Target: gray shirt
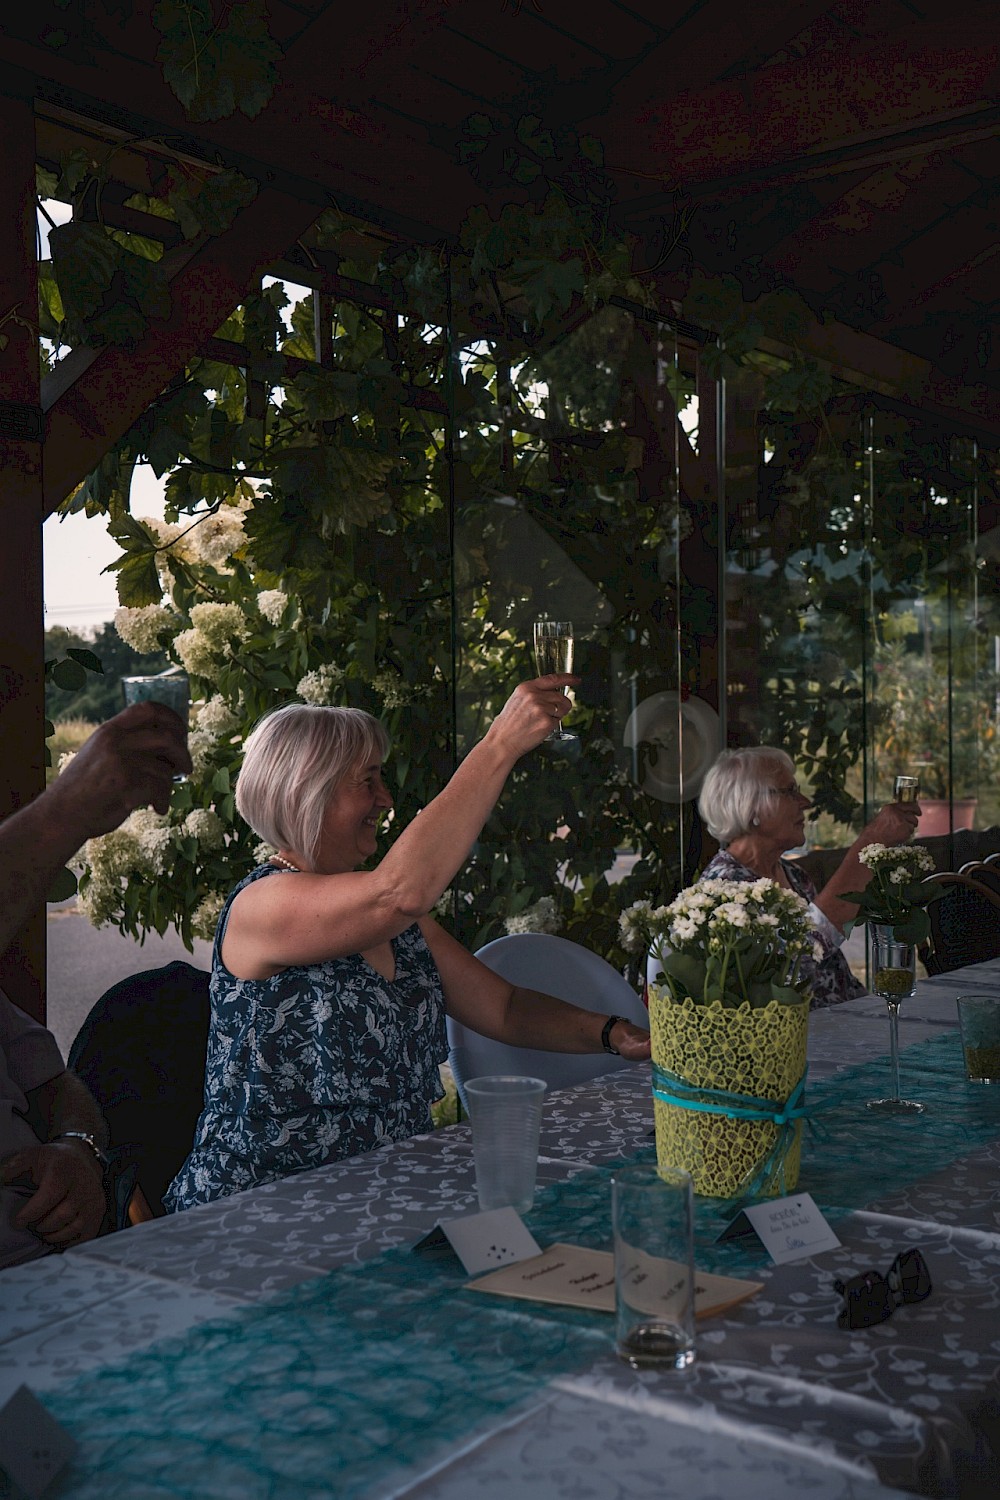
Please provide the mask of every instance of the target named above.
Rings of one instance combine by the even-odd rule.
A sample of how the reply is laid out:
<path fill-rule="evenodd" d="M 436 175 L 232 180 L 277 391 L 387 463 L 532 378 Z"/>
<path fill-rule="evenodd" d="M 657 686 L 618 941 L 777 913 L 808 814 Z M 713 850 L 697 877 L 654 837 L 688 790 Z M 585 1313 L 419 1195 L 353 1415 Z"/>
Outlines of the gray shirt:
<path fill-rule="evenodd" d="M 0 1161 L 16 1152 L 38 1144 L 38 1138 L 25 1117 L 28 1106 L 26 1094 L 61 1074 L 66 1068 L 54 1038 L 47 1029 L 11 1003 L 0 990 Z M 47 1254 L 51 1248 L 30 1231 L 14 1228 L 13 1219 L 33 1192 L 31 1188 L 0 1186 L 0 1269 Z"/>

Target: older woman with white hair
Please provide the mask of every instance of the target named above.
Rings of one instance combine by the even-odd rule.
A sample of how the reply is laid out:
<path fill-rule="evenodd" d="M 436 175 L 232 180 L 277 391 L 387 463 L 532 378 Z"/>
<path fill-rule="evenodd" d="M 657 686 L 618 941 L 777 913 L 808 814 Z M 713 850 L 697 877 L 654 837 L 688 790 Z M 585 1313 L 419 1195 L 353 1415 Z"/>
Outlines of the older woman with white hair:
<path fill-rule="evenodd" d="M 381 818 L 393 805 L 382 774 L 389 743 L 380 723 L 359 709 L 289 705 L 262 719 L 247 741 L 236 791 L 237 810 L 276 852 L 234 888 L 221 914 L 214 946 L 205 1100 L 192 1152 L 164 1198 L 168 1209 L 182 1209 L 429 1129 L 429 1106 L 441 1093 L 438 1065 L 447 1055 L 445 1013 L 488 1036 L 516 1045 L 576 1053 L 609 1051 L 637 1061 L 649 1057 L 649 1034 L 618 1017 L 604 1017 L 510 983 L 493 974 L 428 915 L 464 862 L 517 759 L 540 744 L 571 705 L 563 689 L 576 678 L 556 673 L 521 685 L 439 795 L 424 808 L 377 865 L 362 868 L 376 854 Z"/>
<path fill-rule="evenodd" d="M 833 876 L 819 893 L 802 868 L 781 856 L 804 842 L 806 812 L 812 804 L 796 784 L 794 763 L 784 751 L 763 745 L 722 751 L 707 774 L 697 803 L 702 819 L 722 848 L 702 871 L 701 879 L 753 880 L 765 876 L 794 891 L 810 903 L 810 913 L 823 956 L 807 976 L 813 985 L 813 1007 L 830 1006 L 864 993 L 864 986 L 852 975 L 840 948 L 844 940 L 843 924 L 857 914 L 858 906 L 842 899 L 845 892 L 862 890 L 873 872 L 859 861 L 860 851 L 873 842 L 891 845 L 905 842 L 914 832 L 920 811 L 917 803 L 885 805 L 854 841 Z"/>

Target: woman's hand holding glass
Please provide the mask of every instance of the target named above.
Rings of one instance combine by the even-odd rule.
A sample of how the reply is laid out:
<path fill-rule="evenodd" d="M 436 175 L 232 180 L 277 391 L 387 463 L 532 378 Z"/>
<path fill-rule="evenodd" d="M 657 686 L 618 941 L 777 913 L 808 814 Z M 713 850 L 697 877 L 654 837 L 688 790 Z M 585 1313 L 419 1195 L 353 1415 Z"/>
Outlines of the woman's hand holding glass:
<path fill-rule="evenodd" d="M 519 684 L 491 726 L 486 738 L 496 738 L 509 747 L 511 753 L 518 757 L 533 749 L 545 740 L 574 705 L 564 689 L 579 683 L 580 678 L 568 673 L 555 673 Z"/>

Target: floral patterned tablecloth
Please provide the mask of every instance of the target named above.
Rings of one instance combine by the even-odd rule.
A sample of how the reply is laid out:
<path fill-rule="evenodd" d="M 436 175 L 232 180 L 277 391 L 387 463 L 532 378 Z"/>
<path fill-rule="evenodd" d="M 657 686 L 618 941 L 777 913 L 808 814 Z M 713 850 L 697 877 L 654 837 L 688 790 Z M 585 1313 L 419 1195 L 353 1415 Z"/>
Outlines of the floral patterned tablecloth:
<path fill-rule="evenodd" d="M 609 1354 L 610 1324 L 596 1331 L 572 1324 L 532 1388 L 454 1428 L 406 1461 L 386 1443 L 378 1463 L 337 1470 L 334 1439 L 316 1428 L 318 1376 L 288 1390 L 289 1410 L 271 1431 L 318 1443 L 315 1472 L 330 1480 L 295 1494 L 447 1497 L 696 1495 L 702 1500 L 739 1493 L 771 1500 L 805 1494 L 826 1500 L 879 1494 L 879 1480 L 904 1491 L 977 1498 L 1000 1494 L 997 1392 L 1000 1388 L 1000 1232 L 995 1189 L 1000 1148 L 981 1119 L 978 1136 L 928 1170 L 881 1178 L 866 1208 L 836 1223 L 843 1249 L 790 1267 L 751 1267 L 767 1285 L 757 1298 L 700 1330 L 698 1361 L 686 1375 L 635 1374 Z M 0 1276 L 0 1377 L 20 1375 L 70 1414 L 93 1385 L 80 1372 L 106 1369 L 110 1389 L 128 1393 L 129 1360 L 155 1381 L 207 1319 L 266 1318 L 260 1299 L 325 1297 L 323 1274 L 341 1265 L 366 1275 L 366 1262 L 398 1256 L 437 1220 L 475 1210 L 470 1138 L 462 1125 L 121 1234 Z M 552 1096 L 547 1103 L 540 1162 L 541 1205 L 587 1193 L 588 1169 L 652 1148 L 648 1070 L 640 1068 Z M 933 1270 L 935 1295 L 873 1330 L 851 1335 L 836 1328 L 833 1277 L 871 1266 L 883 1269 L 906 1244 L 920 1244 Z M 816 1018 L 812 1075 L 821 1078 L 880 1054 L 885 1044 L 878 1003 L 868 998 Z M 997 981 L 987 965 L 953 984 L 921 986 L 903 1042 L 918 1078 L 918 1059 L 946 1052 L 956 989 Z M 183 1479 L 175 1433 L 163 1440 L 161 1468 L 143 1458 L 144 1494 L 222 1494 L 223 1488 L 199 1489 L 198 1469 Z M 245 1433 L 233 1493 L 283 1496 L 272 1467 L 255 1464 L 252 1436 Z M 102 1453 L 92 1486 L 84 1471 L 54 1495 L 134 1495 L 134 1474 L 115 1486 L 113 1453 Z M 432 1436 L 438 1417 L 434 1402 L 416 1418 Z M 873 1161 L 882 1143 L 871 1134 Z M 358 1421 L 366 1406 L 361 1382 Z"/>

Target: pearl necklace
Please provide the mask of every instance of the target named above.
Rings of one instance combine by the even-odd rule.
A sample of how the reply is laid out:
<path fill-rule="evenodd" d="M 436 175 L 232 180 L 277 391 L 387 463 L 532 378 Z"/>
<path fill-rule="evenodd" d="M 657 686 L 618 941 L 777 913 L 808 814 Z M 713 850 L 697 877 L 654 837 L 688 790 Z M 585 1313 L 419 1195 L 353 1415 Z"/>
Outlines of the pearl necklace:
<path fill-rule="evenodd" d="M 270 861 L 281 869 L 295 873 L 301 873 L 299 868 L 284 858 L 279 854 L 276 853 L 270 856 Z"/>

